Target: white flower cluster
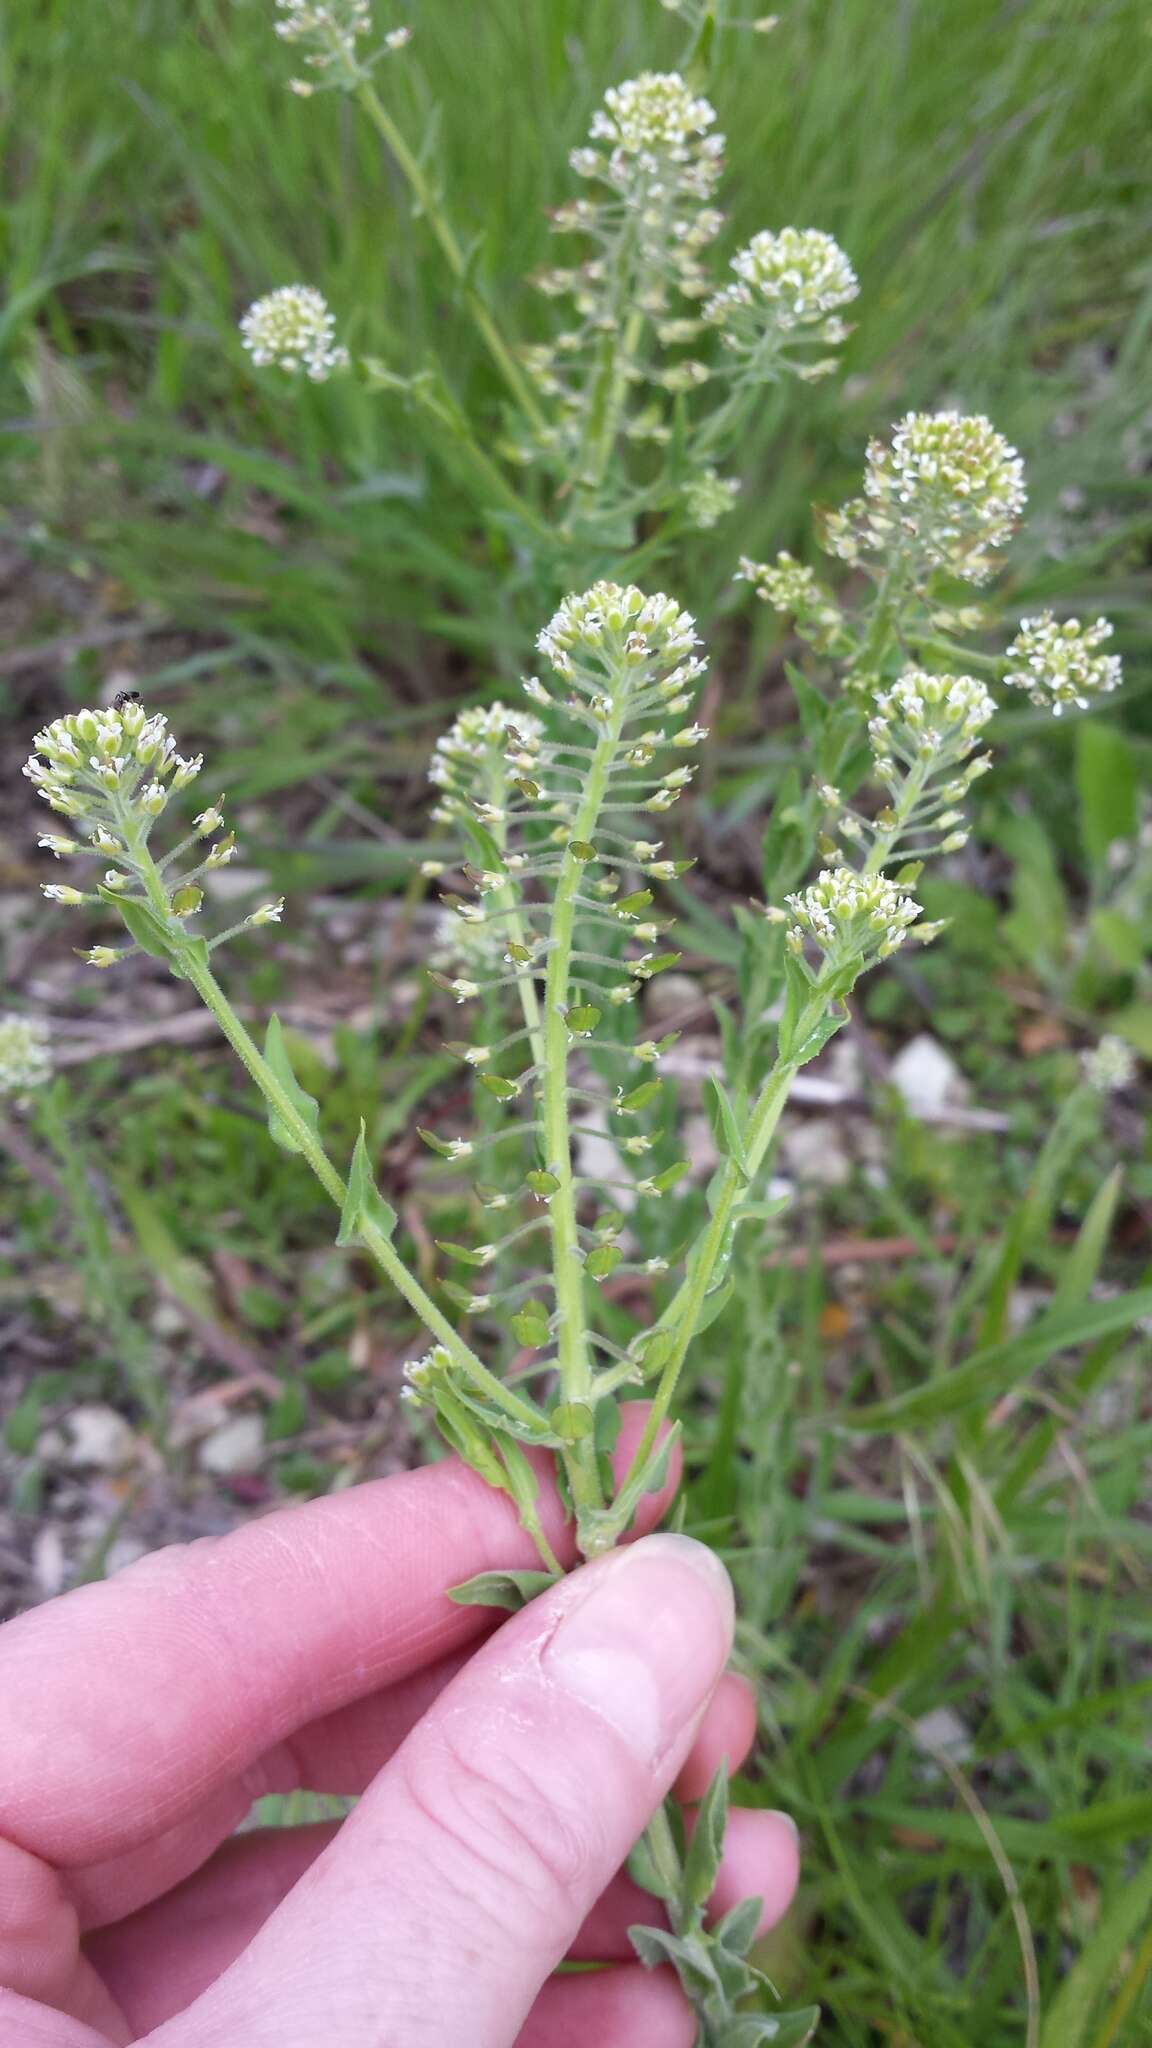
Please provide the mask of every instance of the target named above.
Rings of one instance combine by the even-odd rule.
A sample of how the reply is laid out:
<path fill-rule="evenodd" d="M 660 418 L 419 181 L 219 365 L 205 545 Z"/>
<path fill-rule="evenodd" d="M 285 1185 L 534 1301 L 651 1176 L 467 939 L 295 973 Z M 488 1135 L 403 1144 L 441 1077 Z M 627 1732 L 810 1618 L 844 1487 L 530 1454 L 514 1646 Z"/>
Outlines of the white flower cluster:
<path fill-rule="evenodd" d="M 721 477 L 713 467 L 708 467 L 683 485 L 681 500 L 687 517 L 692 526 L 699 530 L 709 530 L 730 512 L 740 490 L 739 478 Z"/>
<path fill-rule="evenodd" d="M 790 338 L 815 339 L 832 346 L 843 340 L 847 331 L 835 313 L 858 296 L 859 283 L 848 257 L 830 235 L 816 228 L 803 230 L 788 226 L 777 232 L 763 230 L 731 260 L 738 282 L 716 293 L 703 310 L 705 318 L 720 330 L 724 347 L 747 357 L 762 375 L 767 368 L 769 355 L 779 355 Z"/>
<path fill-rule="evenodd" d="M 52 1078 L 52 1062 L 46 1028 L 39 1020 L 14 1013 L 0 1015 L 0 1097 L 23 1098 Z"/>
<path fill-rule="evenodd" d="M 35 736 L 33 752 L 22 771 L 52 809 L 85 825 L 93 850 L 114 855 L 122 850 L 121 832 L 130 817 L 142 823 L 161 813 L 171 793 L 188 785 L 201 771 L 204 757 L 181 757 L 163 714 L 148 715 L 139 701 L 126 701 L 122 706 L 85 710 L 59 718 Z M 67 839 L 44 838 L 46 848 L 58 856 L 87 850 Z M 79 900 L 74 891 L 59 900 Z"/>
<path fill-rule="evenodd" d="M 603 108 L 594 115 L 589 134 L 593 142 L 606 141 L 610 149 L 605 175 L 626 200 L 642 195 L 645 201 L 682 191 L 706 199 L 718 179 L 724 147 L 724 136 L 713 132 L 717 112 L 706 98 L 694 94 L 680 74 L 648 71 L 607 91 Z M 573 167 L 580 175 L 597 175 L 602 166 L 588 160 L 599 153 L 578 151 L 573 154 Z"/>
<path fill-rule="evenodd" d="M 994 554 L 1010 537 L 1026 499 L 1021 457 L 983 415 L 966 416 L 948 411 L 935 414 L 909 413 L 894 427 L 890 444 L 877 440 L 869 444 L 863 498 L 853 500 L 825 522 L 826 545 L 844 560 L 855 563 L 862 552 L 880 550 L 903 553 L 915 573 L 941 571 L 975 584 L 985 581 L 995 567 Z"/>
<path fill-rule="evenodd" d="M 359 53 L 360 40 L 372 31 L 371 0 L 276 0 L 277 14 L 275 33 L 286 42 L 303 46 L 304 61 L 314 75 L 308 79 L 293 78 L 291 88 L 299 97 L 308 97 L 323 87 L 352 88 L 368 73 Z"/>
<path fill-rule="evenodd" d="M 995 702 L 982 682 L 968 675 L 931 674 L 920 670 L 908 670 L 889 688 L 876 693 L 874 715 L 869 722 L 869 735 L 879 756 L 895 755 L 906 760 L 934 760 L 941 763 L 966 756 L 978 742 L 982 730 L 995 713 Z"/>
<path fill-rule="evenodd" d="M 419 1359 L 407 1361 L 403 1368 L 403 1385 L 401 1389 L 401 1398 L 416 1405 L 429 1405 L 436 1382 L 442 1382 L 452 1369 L 451 1357 L 445 1345 L 437 1344 Z"/>
<path fill-rule="evenodd" d="M 335 342 L 335 320 L 321 292 L 310 286 L 295 284 L 281 287 L 256 301 L 244 315 L 239 325 L 244 347 L 259 368 L 274 366 L 290 373 L 305 373 L 312 382 L 325 382 L 333 373 L 348 367 L 348 350 Z"/>
<path fill-rule="evenodd" d="M 834 966 L 885 959 L 902 946 L 910 927 L 921 914 L 921 906 L 884 875 L 865 875 L 847 867 L 822 870 L 814 883 L 785 899 L 792 918 L 786 940 L 793 953 L 801 954 L 806 938 L 812 940 Z"/>
<path fill-rule="evenodd" d="M 509 773 L 529 774 L 536 767 L 543 733 L 542 723 L 535 715 L 496 703 L 489 706 L 473 707 L 462 712 L 448 731 L 436 743 L 429 771 L 430 782 L 443 793 L 432 815 L 440 822 L 480 809 L 493 822 L 499 822 L 495 814 L 503 810 Z"/>
<path fill-rule="evenodd" d="M 581 659 L 591 657 L 602 666 L 621 663 L 631 667 L 675 665 L 674 673 L 664 684 L 671 695 L 704 672 L 706 664 L 691 652 L 699 643 L 694 618 L 663 592 L 648 597 L 636 587 L 601 581 L 581 594 L 569 594 L 538 637 L 536 646 L 559 676 L 572 678 Z"/>
<path fill-rule="evenodd" d="M 1085 1082 L 1097 1093 L 1104 1094 L 1122 1091 L 1131 1085 L 1136 1076 L 1137 1064 L 1134 1054 L 1126 1042 L 1115 1034 L 1105 1034 L 1094 1047 L 1087 1050 L 1081 1055 L 1081 1068 Z"/>
<path fill-rule="evenodd" d="M 750 582 L 761 600 L 780 613 L 794 618 L 799 631 L 821 650 L 833 650 L 846 632 L 844 614 L 832 594 L 819 580 L 810 566 L 799 563 L 788 551 L 781 551 L 773 564 L 761 563 L 742 556 L 734 580 Z"/>
<path fill-rule="evenodd" d="M 1068 704 L 1085 710 L 1093 698 L 1111 693 L 1122 684 L 1121 658 L 1097 652 L 1112 635 L 1114 627 L 1102 617 L 1087 625 L 1072 617 L 1059 622 L 1049 610 L 1038 617 L 1022 619 L 1019 633 L 1008 649 L 1009 669 L 1005 677 L 1006 683 L 1024 690 L 1033 703 L 1059 716 Z"/>

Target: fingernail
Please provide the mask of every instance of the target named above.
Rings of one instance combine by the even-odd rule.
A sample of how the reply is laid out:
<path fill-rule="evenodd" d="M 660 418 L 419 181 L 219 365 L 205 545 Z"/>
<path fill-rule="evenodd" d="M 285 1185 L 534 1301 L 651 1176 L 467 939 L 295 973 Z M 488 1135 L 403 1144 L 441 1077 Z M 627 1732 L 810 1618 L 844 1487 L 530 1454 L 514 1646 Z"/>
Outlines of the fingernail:
<path fill-rule="evenodd" d="M 768 1816 L 782 1823 L 790 1832 L 794 1840 L 798 1843 L 800 1838 L 798 1824 L 790 1813 L 776 1809 L 767 1809 Z"/>
<path fill-rule="evenodd" d="M 660 1534 L 643 1539 L 590 1570 L 594 1575 L 587 1595 L 564 1618 L 542 1654 L 542 1666 L 553 1682 L 609 1721 L 646 1767 L 654 1765 L 695 1723 L 723 1671 L 731 1647 L 734 1607 L 731 1583 L 722 1564 L 708 1548 L 680 1535 Z"/>

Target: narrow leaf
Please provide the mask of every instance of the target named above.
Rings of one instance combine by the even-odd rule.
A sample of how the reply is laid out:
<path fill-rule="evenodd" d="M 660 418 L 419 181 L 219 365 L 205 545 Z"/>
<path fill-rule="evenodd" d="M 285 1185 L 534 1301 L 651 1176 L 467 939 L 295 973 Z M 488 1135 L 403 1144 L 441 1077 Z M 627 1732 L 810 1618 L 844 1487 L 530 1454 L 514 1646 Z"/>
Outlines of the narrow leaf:
<path fill-rule="evenodd" d="M 728 1772 L 726 1760 L 722 1760 L 699 1807 L 696 1823 L 684 1863 L 681 1892 L 682 1905 L 686 1914 L 703 1907 L 713 1892 L 721 1861 L 728 1808 Z"/>
<path fill-rule="evenodd" d="M 342 1248 L 359 1241 L 365 1222 L 376 1225 L 390 1240 L 396 1227 L 397 1213 L 380 1194 L 376 1187 L 366 1144 L 365 1124 L 362 1118 L 349 1172 L 347 1192 L 336 1242 Z"/>
<path fill-rule="evenodd" d="M 315 1132 L 319 1127 L 319 1103 L 300 1086 L 293 1070 L 279 1018 L 273 1014 L 268 1020 L 263 1056 L 303 1122 Z M 298 1142 L 276 1111 L 268 1107 L 268 1128 L 274 1142 L 284 1150 L 293 1153 L 301 1151 Z"/>
<path fill-rule="evenodd" d="M 706 1085 L 710 1089 L 712 1098 L 711 1121 L 718 1148 L 733 1163 L 745 1186 L 750 1182 L 752 1175 L 735 1113 L 722 1081 L 716 1073 L 708 1076 Z"/>
<path fill-rule="evenodd" d="M 447 1597 L 456 1604 L 497 1607 L 516 1613 L 555 1582 L 553 1575 L 543 1570 L 493 1570 L 483 1572 L 448 1590 Z"/>

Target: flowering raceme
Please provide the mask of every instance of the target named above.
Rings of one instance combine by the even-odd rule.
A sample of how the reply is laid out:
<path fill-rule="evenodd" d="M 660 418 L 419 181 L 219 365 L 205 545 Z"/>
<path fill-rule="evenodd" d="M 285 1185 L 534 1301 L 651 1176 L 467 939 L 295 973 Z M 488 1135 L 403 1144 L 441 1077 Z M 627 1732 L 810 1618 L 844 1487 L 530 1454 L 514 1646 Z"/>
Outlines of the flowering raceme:
<path fill-rule="evenodd" d="M 731 260 L 738 281 L 715 294 L 704 309 L 705 320 L 718 329 L 723 347 L 741 360 L 746 373 L 763 376 L 774 363 L 785 361 L 789 344 L 816 341 L 831 347 L 844 340 L 847 331 L 836 310 L 858 296 L 859 284 L 849 259 L 831 236 L 820 230 L 786 227 L 777 232 L 763 230 Z M 833 367 L 827 359 L 807 367 L 795 365 L 803 376 Z"/>
<path fill-rule="evenodd" d="M 1087 625 L 1072 617 L 1058 622 L 1050 610 L 1037 617 L 1022 619 L 1019 632 L 1007 651 L 1010 665 L 1004 682 L 1023 690 L 1034 704 L 1059 716 L 1068 705 L 1085 710 L 1094 698 L 1111 693 L 1120 686 L 1123 671 L 1119 657 L 1096 651 L 1112 636 L 1113 626 L 1102 617 Z"/>
<path fill-rule="evenodd" d="M 921 906 L 882 874 L 864 875 L 846 867 L 823 870 L 807 889 L 784 898 L 792 917 L 786 940 L 792 953 L 801 954 L 806 937 L 815 943 L 833 971 L 847 964 L 886 959 L 902 945 L 910 928 L 921 914 Z"/>
<path fill-rule="evenodd" d="M 891 442 L 873 441 L 868 448 L 863 497 L 851 501 L 825 521 L 825 540 L 832 552 L 851 563 L 867 552 L 885 552 L 891 560 L 903 560 L 914 579 L 922 580 L 936 570 L 979 585 L 994 571 L 995 555 L 1012 534 L 1026 499 L 1021 457 L 984 416 L 909 413 L 894 427 Z"/>
<path fill-rule="evenodd" d="M 253 303 L 239 325 L 244 346 L 258 367 L 274 366 L 292 374 L 303 372 L 312 382 L 325 382 L 332 374 L 349 366 L 348 349 L 336 343 L 334 318 L 322 294 L 311 286 L 295 284 L 281 287 Z"/>

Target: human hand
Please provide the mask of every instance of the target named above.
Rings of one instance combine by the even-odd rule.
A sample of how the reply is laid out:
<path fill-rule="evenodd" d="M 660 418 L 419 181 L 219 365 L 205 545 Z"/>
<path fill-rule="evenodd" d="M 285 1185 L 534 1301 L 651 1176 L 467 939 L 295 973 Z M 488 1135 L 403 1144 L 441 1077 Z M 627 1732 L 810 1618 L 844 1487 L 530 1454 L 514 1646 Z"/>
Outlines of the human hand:
<path fill-rule="evenodd" d="M 698 1798 L 724 1753 L 738 1764 L 753 1738 L 751 1689 L 723 1671 L 731 1640 L 731 1590 L 710 1552 L 679 1537 L 653 1536 L 584 1568 L 494 1631 L 491 1611 L 452 1605 L 443 1590 L 480 1570 L 536 1562 L 508 1502 L 452 1460 L 269 1516 L 225 1537 L 153 1554 L 106 1583 L 78 1590 L 8 1625 L 0 1647 L 0 2048 L 101 2048 L 145 2039 L 156 2048 L 559 2048 L 690 2048 L 695 2027 L 670 1973 L 649 1974 L 630 1958 L 626 1927 L 660 1913 L 619 1867 L 668 1788 Z M 715 1904 L 759 1893 L 769 1926 L 789 1904 L 798 1872 L 795 1831 L 781 1814 L 735 1813 Z M 232 1834 L 257 1796 L 299 1788 L 363 1796 L 345 1823 Z M 552 1542 L 566 1548 L 559 1502 L 544 1488 L 541 1505 Z M 552 1976 L 564 1956 L 613 1964 L 600 1972 Z M 643 1413 L 631 1410 L 619 1453 L 626 1463 Z M 646 1501 L 650 1527 L 668 1497 Z"/>

